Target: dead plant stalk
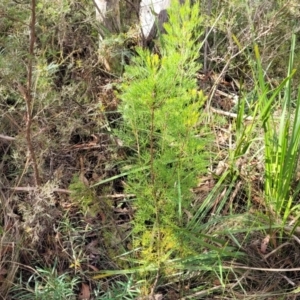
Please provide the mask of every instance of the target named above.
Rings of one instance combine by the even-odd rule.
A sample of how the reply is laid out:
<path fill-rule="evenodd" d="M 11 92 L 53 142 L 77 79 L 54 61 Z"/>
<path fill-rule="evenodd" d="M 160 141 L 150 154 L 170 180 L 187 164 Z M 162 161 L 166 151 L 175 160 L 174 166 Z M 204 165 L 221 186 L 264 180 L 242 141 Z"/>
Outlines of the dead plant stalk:
<path fill-rule="evenodd" d="M 34 55 L 35 35 L 36 11 L 36 0 L 31 0 L 31 21 L 29 27 L 30 31 L 29 48 L 29 54 L 27 72 L 27 83 L 26 88 L 18 82 L 18 89 L 25 101 L 26 107 L 26 129 L 25 127 L 27 146 L 31 162 L 32 162 L 33 166 L 35 183 L 36 187 L 40 185 L 40 179 L 37 162 L 32 140 L 31 129 L 32 122 L 33 118 L 32 113 L 32 104 L 33 100 L 32 91 L 33 66 Z"/>

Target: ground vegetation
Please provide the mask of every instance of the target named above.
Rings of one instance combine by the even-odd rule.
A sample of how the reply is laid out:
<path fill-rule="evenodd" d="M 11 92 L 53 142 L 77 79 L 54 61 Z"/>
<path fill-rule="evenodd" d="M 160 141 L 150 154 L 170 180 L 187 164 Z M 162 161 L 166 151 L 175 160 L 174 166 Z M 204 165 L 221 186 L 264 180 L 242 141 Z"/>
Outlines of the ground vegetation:
<path fill-rule="evenodd" d="M 112 32 L 97 20 L 93 1 L 56 0 L 24 1 L 2 0 L 0 4 L 0 251 L 0 299 L 298 299 L 300 294 L 299 159 L 300 128 L 299 117 L 300 98 L 298 62 L 300 55 L 300 6 L 293 0 L 172 2 L 168 11 L 168 20 L 152 41 L 144 42 L 138 22 L 138 2 L 120 1 L 120 28 Z"/>

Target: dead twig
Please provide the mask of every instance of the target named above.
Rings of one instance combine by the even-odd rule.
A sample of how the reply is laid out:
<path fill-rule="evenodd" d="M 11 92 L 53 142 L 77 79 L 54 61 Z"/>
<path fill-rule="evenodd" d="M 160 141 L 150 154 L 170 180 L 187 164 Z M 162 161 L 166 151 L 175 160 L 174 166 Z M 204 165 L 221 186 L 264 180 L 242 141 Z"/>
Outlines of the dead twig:
<path fill-rule="evenodd" d="M 222 266 L 223 269 L 230 269 L 228 270 L 237 269 L 254 270 L 260 271 L 271 272 L 296 272 L 300 271 L 300 267 L 292 268 L 285 268 L 287 269 L 279 268 L 263 268 L 253 267 L 241 265 L 235 264 L 233 264 L 229 266 Z"/>
<path fill-rule="evenodd" d="M 17 87 L 20 93 L 25 100 L 26 108 L 26 124 L 25 133 L 27 144 L 28 151 L 30 156 L 30 159 L 33 165 L 35 183 L 36 187 L 40 185 L 40 179 L 38 167 L 35 153 L 32 140 L 31 130 L 32 120 L 33 122 L 32 107 L 33 99 L 32 92 L 33 68 L 34 52 L 34 48 L 36 36 L 35 32 L 36 14 L 36 0 L 31 0 L 31 21 L 29 27 L 30 31 L 29 50 L 29 54 L 27 72 L 27 83 L 25 88 L 21 83 L 17 83 Z"/>
<path fill-rule="evenodd" d="M 277 251 L 286 246 L 291 245 L 289 244 L 291 243 L 288 242 L 284 243 L 279 246 L 275 249 L 269 253 L 265 255 L 264 256 L 265 259 L 269 258 L 271 256 L 277 252 Z"/>
<path fill-rule="evenodd" d="M 0 134 L 0 139 L 5 139 L 3 140 L 11 141 L 16 140 L 14 139 L 16 138 L 12 137 L 6 135 Z"/>
<path fill-rule="evenodd" d="M 227 116 L 231 118 L 235 118 L 235 120 L 238 116 L 236 113 L 232 113 L 217 109 L 216 109 L 212 107 L 210 107 L 210 110 L 214 113 L 221 115 Z M 253 119 L 253 117 L 249 116 L 245 116 L 243 119 L 243 120 L 248 121 L 252 121 Z"/>
<path fill-rule="evenodd" d="M 125 194 L 119 193 L 121 194 L 110 194 L 97 197 L 97 198 L 102 199 L 111 199 L 128 198 L 134 198 L 135 196 L 135 194 Z M 5 188 L 5 187 L 2 189 L 7 189 L 12 190 L 18 192 L 27 192 L 36 191 L 37 189 L 37 187 L 17 187 Z M 71 194 L 72 192 L 71 190 L 59 188 L 53 188 L 53 192 L 68 194 Z"/>

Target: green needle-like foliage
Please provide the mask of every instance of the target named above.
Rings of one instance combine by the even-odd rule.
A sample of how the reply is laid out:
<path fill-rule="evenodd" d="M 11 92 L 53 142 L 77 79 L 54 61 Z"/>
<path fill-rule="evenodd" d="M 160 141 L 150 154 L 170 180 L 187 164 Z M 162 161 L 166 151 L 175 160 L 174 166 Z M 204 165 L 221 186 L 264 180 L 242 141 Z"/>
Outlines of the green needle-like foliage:
<path fill-rule="evenodd" d="M 136 194 L 133 236 L 134 240 L 133 245 L 135 249 L 139 248 L 138 257 L 139 262 L 146 266 L 155 263 L 158 268 L 171 257 L 179 253 L 182 257 L 194 253 L 195 249 L 191 249 L 189 239 L 185 241 L 181 230 L 187 222 L 184 211 L 189 208 L 192 200 L 191 188 L 195 186 L 197 179 L 197 175 L 204 171 L 207 164 L 207 156 L 204 151 L 207 139 L 199 138 L 199 130 L 197 125 L 201 116 L 201 108 L 205 99 L 201 91 L 197 91 L 196 73 L 201 67 L 197 60 L 199 53 L 198 36 L 202 33 L 198 30 L 203 21 L 200 15 L 199 4 L 191 5 L 188 0 L 183 6 L 175 0 L 169 12 L 169 23 L 165 25 L 166 33 L 160 36 L 160 54 L 154 54 L 144 49 L 137 49 L 137 55 L 126 70 L 120 96 L 121 100 L 120 111 L 123 117 L 123 125 L 118 134 L 126 147 L 130 148 L 134 154 L 129 166 L 132 172 L 128 172 L 128 161 L 126 165 L 127 179 L 127 192 Z"/>

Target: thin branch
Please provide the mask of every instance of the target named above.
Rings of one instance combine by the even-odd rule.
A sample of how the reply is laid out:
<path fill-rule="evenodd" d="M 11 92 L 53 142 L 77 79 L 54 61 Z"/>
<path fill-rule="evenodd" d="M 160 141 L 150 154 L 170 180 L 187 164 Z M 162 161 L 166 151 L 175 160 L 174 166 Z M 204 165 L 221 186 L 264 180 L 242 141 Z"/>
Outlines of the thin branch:
<path fill-rule="evenodd" d="M 225 111 L 213 108 L 214 107 L 210 107 L 210 110 L 214 113 L 221 115 L 228 116 L 226 117 L 234 118 L 234 119 L 238 118 L 238 114 Z M 253 117 L 249 116 L 244 116 L 243 119 L 245 121 L 252 121 L 253 119 Z"/>
<path fill-rule="evenodd" d="M 260 271 L 271 272 L 296 272 L 300 271 L 300 267 L 292 268 L 263 268 L 246 266 L 244 265 L 232 264 L 227 266 L 225 265 L 221 267 L 224 269 L 230 269 L 228 270 L 237 269 L 254 270 Z"/>
<path fill-rule="evenodd" d="M 110 194 L 99 196 L 97 196 L 97 199 L 113 199 L 130 198 L 134 198 L 136 197 L 135 194 L 125 194 L 121 193 L 119 194 Z M 1 189 L 6 189 L 11 190 L 17 192 L 32 192 L 37 191 L 37 187 L 33 187 L 27 186 L 29 187 L 12 187 L 6 188 L 8 187 L 4 187 Z M 52 191 L 55 192 L 65 194 L 71 194 L 72 192 L 71 190 L 59 188 L 53 188 Z"/>
<path fill-rule="evenodd" d="M 34 54 L 34 48 L 36 36 L 35 35 L 36 11 L 36 0 L 31 0 L 31 21 L 29 26 L 30 32 L 29 51 L 29 55 L 27 73 L 27 81 L 26 88 L 18 82 L 18 89 L 25 101 L 26 107 L 26 140 L 31 162 L 32 162 L 33 166 L 35 182 L 35 185 L 38 186 L 40 185 L 40 178 L 34 149 L 32 141 L 31 131 L 31 127 L 33 118 L 32 113 L 32 104 L 33 100 L 32 91 L 33 66 Z"/>
<path fill-rule="evenodd" d="M 11 141 L 16 140 L 14 139 L 16 138 L 12 137 L 6 135 L 0 134 L 0 139 L 5 139 L 3 140 Z"/>

